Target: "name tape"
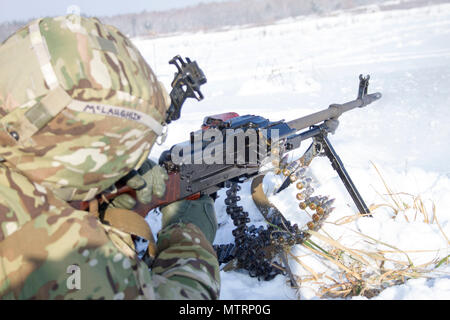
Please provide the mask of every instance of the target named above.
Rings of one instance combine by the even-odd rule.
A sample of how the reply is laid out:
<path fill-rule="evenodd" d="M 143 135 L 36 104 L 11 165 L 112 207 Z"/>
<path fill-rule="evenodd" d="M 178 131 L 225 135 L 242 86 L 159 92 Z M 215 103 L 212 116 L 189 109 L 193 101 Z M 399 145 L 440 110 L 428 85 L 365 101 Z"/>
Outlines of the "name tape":
<path fill-rule="evenodd" d="M 117 106 L 107 105 L 95 103 L 89 103 L 81 101 L 73 100 L 66 108 L 79 112 L 83 112 L 97 115 L 110 116 L 123 119 L 137 122 L 143 124 L 153 130 L 158 136 L 162 135 L 163 131 L 163 126 L 159 123 L 152 117 L 142 112 L 123 107 Z"/>

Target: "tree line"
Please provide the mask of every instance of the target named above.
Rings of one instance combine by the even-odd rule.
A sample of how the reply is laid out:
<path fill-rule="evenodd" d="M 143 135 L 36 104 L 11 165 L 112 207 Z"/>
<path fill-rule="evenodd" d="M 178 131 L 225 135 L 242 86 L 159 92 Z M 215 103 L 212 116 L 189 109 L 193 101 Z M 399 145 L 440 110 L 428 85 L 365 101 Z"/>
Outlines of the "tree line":
<path fill-rule="evenodd" d="M 116 26 L 123 33 L 131 37 L 142 36 L 156 36 L 169 33 L 213 30 L 229 26 L 267 24 L 282 19 L 313 14 L 322 15 L 338 10 L 356 10 L 360 6 L 379 4 L 381 10 L 413 7 L 437 3 L 449 2 L 450 0 L 402 0 L 398 1 L 376 0 L 228 0 L 228 1 L 209 3 L 201 3 L 197 5 L 184 8 L 157 12 L 144 11 L 139 13 L 118 15 L 106 17 L 99 17 L 102 22 Z M 0 24 L 0 42 L 5 39 L 29 21 L 14 21 Z"/>

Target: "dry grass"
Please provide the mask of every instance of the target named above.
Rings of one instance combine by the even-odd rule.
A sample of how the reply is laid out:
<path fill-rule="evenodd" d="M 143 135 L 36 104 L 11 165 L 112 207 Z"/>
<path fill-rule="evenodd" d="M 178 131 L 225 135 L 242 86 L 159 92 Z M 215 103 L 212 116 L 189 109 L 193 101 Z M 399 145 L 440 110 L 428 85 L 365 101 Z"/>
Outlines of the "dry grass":
<path fill-rule="evenodd" d="M 403 283 L 408 279 L 422 277 L 429 277 L 430 269 L 443 261 L 433 260 L 421 265 L 414 265 L 407 253 L 417 253 L 419 250 L 407 252 L 400 250 L 361 234 L 361 238 L 374 243 L 373 250 L 364 250 L 347 247 L 330 237 L 316 232 L 312 232 L 314 238 L 320 241 L 320 245 L 312 241 L 305 242 L 304 246 L 322 263 L 335 270 L 332 276 L 325 273 L 319 273 L 302 261 L 302 257 L 294 256 L 291 252 L 291 257 L 301 265 L 311 275 L 302 276 L 298 281 L 302 286 L 308 283 L 316 289 L 317 296 L 324 298 L 345 298 L 351 296 L 363 296 L 371 298 L 377 295 L 385 288 Z M 403 255 L 404 259 L 389 258 L 395 253 Z M 385 250 L 376 248 L 380 246 L 390 248 Z M 423 250 L 420 252 L 436 252 L 433 250 Z"/>
<path fill-rule="evenodd" d="M 375 164 L 373 162 L 372 164 L 384 186 L 386 191 L 385 195 L 377 192 L 380 197 L 384 199 L 384 203 L 370 206 L 372 211 L 382 207 L 386 207 L 391 208 L 395 216 L 402 214 L 407 222 L 416 221 L 421 217 L 423 223 L 431 224 L 437 221 L 435 204 L 432 200 L 428 200 L 431 204 L 431 212 L 427 207 L 421 196 L 402 192 L 396 192 L 387 184 L 385 179 Z M 412 219 L 407 217 L 406 212 L 411 209 L 414 211 L 414 215 Z"/>
<path fill-rule="evenodd" d="M 347 227 L 346 225 L 365 216 L 360 214 L 342 218 L 332 224 L 352 231 L 357 238 L 364 242 L 369 249 L 363 250 L 343 245 L 341 239 L 334 239 L 323 230 L 319 232 L 310 231 L 313 237 L 302 245 L 311 253 L 302 257 L 296 256 L 290 252 L 291 258 L 299 264 L 308 274 L 297 278 L 300 287 L 307 287 L 314 290 L 317 296 L 324 298 L 345 298 L 353 296 L 361 296 L 372 298 L 388 287 L 404 283 L 408 279 L 423 277 L 432 277 L 433 270 L 441 265 L 449 262 L 449 256 L 443 258 L 436 258 L 426 263 L 419 265 L 414 264 L 409 255 L 413 253 L 434 253 L 438 257 L 439 250 L 417 250 L 405 251 Z M 449 245 L 450 243 L 447 236 L 443 231 L 437 219 L 436 208 L 433 201 L 429 212 L 420 196 L 416 196 L 405 193 L 394 192 L 388 185 L 374 164 L 375 169 L 383 183 L 387 193 L 381 197 L 386 202 L 369 207 L 374 216 L 379 208 L 391 208 L 394 219 L 402 215 L 410 222 L 417 220 L 429 224 L 436 224 Z M 312 266 L 308 266 L 305 260 L 306 256 L 311 257 L 335 272 L 318 273 Z M 415 211 L 411 216 L 411 209 Z M 404 214 L 407 210 L 409 215 Z"/>

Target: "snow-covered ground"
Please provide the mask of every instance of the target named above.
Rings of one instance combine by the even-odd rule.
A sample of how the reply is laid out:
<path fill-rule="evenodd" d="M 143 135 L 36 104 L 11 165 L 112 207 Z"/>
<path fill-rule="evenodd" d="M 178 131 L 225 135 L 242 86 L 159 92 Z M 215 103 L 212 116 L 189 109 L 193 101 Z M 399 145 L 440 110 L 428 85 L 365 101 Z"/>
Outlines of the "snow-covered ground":
<path fill-rule="evenodd" d="M 382 206 L 374 210 L 373 218 L 363 218 L 341 225 L 335 223 L 356 213 L 356 209 L 341 182 L 326 158 L 318 158 L 312 163 L 310 172 L 316 180 L 316 192 L 336 198 L 334 211 L 320 233 L 339 241 L 342 246 L 363 252 L 384 253 L 386 269 L 399 269 L 402 262 L 412 267 L 422 266 L 428 272 L 382 291 L 373 299 L 450 299 L 450 267 L 445 262 L 436 268 L 438 262 L 449 255 L 450 219 L 450 124 L 450 3 L 426 7 L 394 11 L 376 11 L 373 6 L 370 13 L 354 15 L 343 12 L 325 17 L 311 17 L 285 20 L 272 25 L 232 29 L 218 32 L 185 34 L 153 39 L 135 39 L 136 44 L 162 81 L 168 88 L 175 69 L 166 62 L 178 54 L 196 59 L 209 80 L 202 90 L 206 98 L 201 103 L 189 102 L 184 105 L 181 119 L 170 126 L 168 139 L 163 146 L 156 146 L 150 156 L 157 159 L 160 153 L 176 143 L 187 140 L 189 132 L 197 130 L 205 116 L 231 111 L 241 114 L 257 114 L 273 120 L 292 119 L 326 108 L 330 103 L 342 103 L 356 98 L 359 74 L 371 74 L 370 92 L 383 92 L 383 99 L 363 109 L 354 110 L 342 116 L 337 133 L 330 138 L 367 205 L 394 204 L 375 168 L 379 170 L 389 188 L 394 192 L 401 193 L 398 203 L 402 210 L 395 216 L 392 207 Z M 301 263 L 292 258 L 289 262 L 293 272 L 302 280 L 299 290 L 290 289 L 286 277 L 280 276 L 269 282 L 259 281 L 240 271 L 222 272 L 222 299 L 317 299 L 320 288 L 332 285 L 344 269 L 301 246 L 296 246 L 291 252 Z M 297 206 L 295 185 L 270 199 L 292 222 L 303 222 L 305 216 Z M 224 213 L 223 191 L 215 206 L 221 227 L 214 242 L 219 243 L 232 242 L 232 220 Z M 242 203 L 255 223 L 262 223 L 262 218 L 251 200 L 249 183 L 245 183 L 241 192 Z M 160 227 L 159 217 L 152 214 L 147 218 L 156 234 Z M 266 177 L 266 190 L 280 182 L 280 178 L 270 175 Z M 370 263 L 367 271 L 379 276 L 380 267 Z M 313 236 L 312 241 L 331 251 L 329 244 Z M 423 203 L 425 215 L 414 208 L 414 203 L 420 206 L 420 199 Z"/>

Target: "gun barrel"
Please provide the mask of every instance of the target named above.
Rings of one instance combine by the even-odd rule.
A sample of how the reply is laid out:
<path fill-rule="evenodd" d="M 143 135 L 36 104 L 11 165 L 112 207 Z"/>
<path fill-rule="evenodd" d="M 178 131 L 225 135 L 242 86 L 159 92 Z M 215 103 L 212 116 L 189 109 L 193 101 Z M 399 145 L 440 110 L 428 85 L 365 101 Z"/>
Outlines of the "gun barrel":
<path fill-rule="evenodd" d="M 330 119 L 337 119 L 344 113 L 358 107 L 364 107 L 381 98 L 382 97 L 381 93 L 372 93 L 374 94 L 369 94 L 355 100 L 339 105 L 335 104 L 324 110 L 287 122 L 287 124 L 291 129 L 301 130 Z"/>

